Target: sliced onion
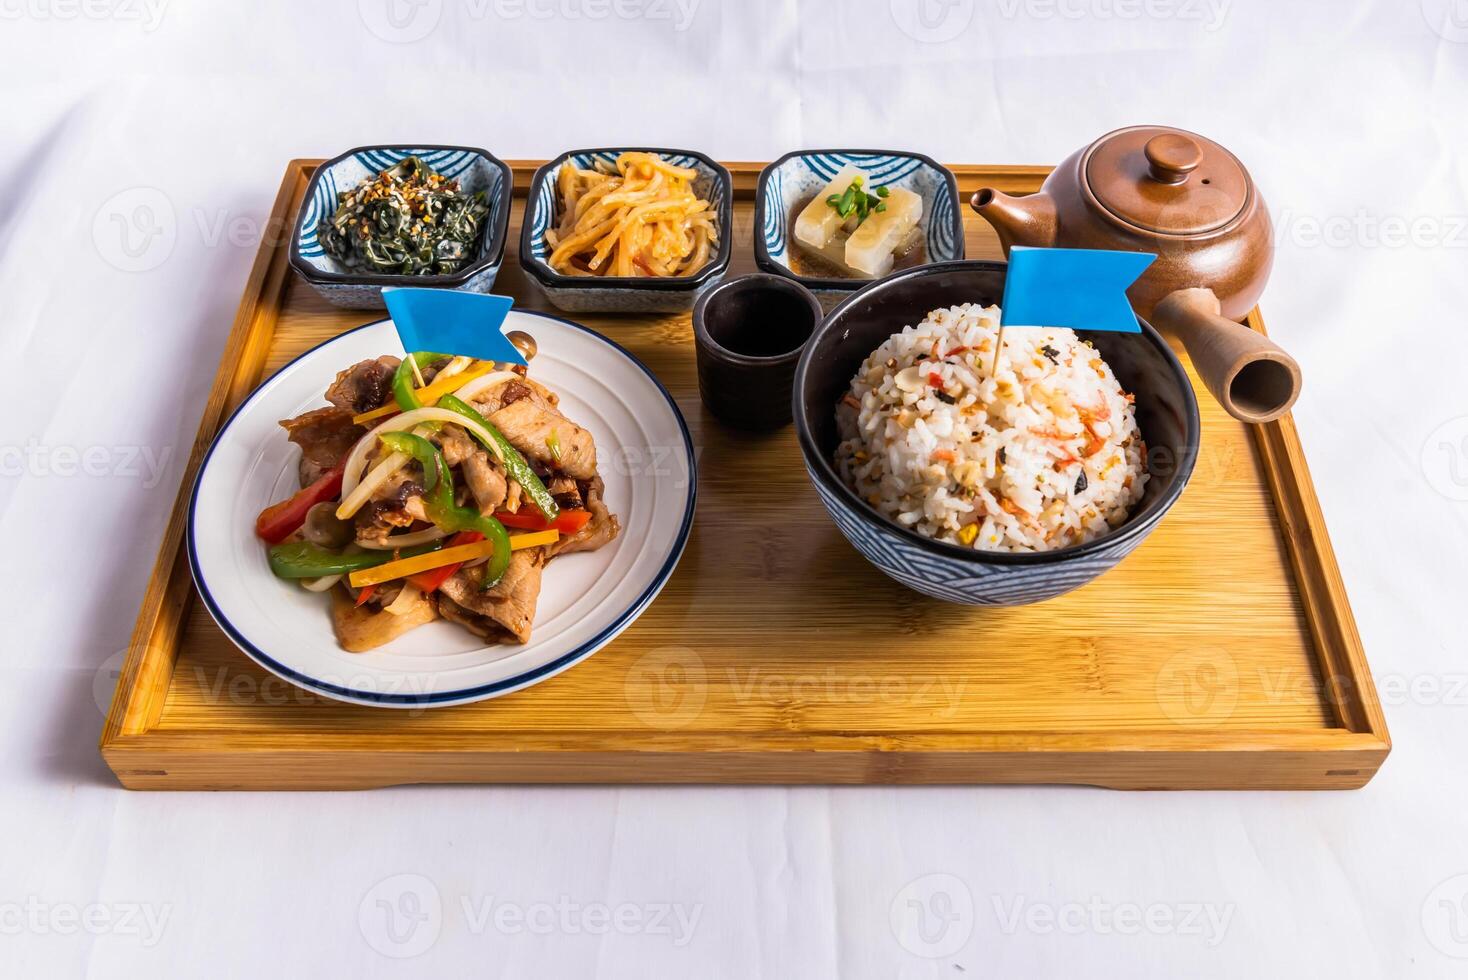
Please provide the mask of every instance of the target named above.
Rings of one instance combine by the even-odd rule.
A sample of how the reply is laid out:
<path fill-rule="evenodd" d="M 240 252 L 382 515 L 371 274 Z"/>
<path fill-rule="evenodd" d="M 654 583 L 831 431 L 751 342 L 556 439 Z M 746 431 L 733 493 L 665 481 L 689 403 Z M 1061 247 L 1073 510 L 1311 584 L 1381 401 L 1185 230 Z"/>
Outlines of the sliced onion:
<path fill-rule="evenodd" d="M 370 541 L 359 541 L 358 544 L 365 549 L 372 550 L 388 551 L 425 544 L 444 538 L 449 532 L 436 526 L 421 530 L 388 537 L 385 543 L 378 543 Z"/>
<path fill-rule="evenodd" d="M 334 574 L 313 579 L 305 578 L 298 580 L 299 584 L 310 592 L 321 593 L 328 591 L 342 580 L 343 574 Z"/>
<path fill-rule="evenodd" d="M 416 605 L 421 596 L 420 590 L 410 582 L 405 582 L 398 594 L 391 603 L 384 607 L 385 611 L 394 615 L 401 615 L 407 612 Z"/>
<path fill-rule="evenodd" d="M 461 415 L 436 406 L 426 406 L 388 418 L 360 438 L 346 458 L 344 466 L 343 483 L 343 496 L 350 495 L 360 482 L 367 459 L 382 433 L 411 429 L 424 422 L 435 421 L 444 421 L 456 424 L 479 435 L 492 446 L 498 446 L 487 430 Z M 498 448 L 495 452 L 498 459 Z"/>
<path fill-rule="evenodd" d="M 351 519 L 370 498 L 372 493 L 384 484 L 410 458 L 403 453 L 393 452 L 379 461 L 369 474 L 349 492 L 345 494 L 341 503 L 337 508 L 336 515 L 341 520 Z M 345 490 L 346 482 L 345 477 L 343 484 Z"/>
<path fill-rule="evenodd" d="M 452 377 L 466 370 L 474 362 L 472 358 L 464 356 L 455 356 L 447 365 L 435 374 L 434 383 L 442 379 Z"/>
<path fill-rule="evenodd" d="M 479 437 L 482 443 L 489 447 L 502 466 L 504 459 L 497 443 L 487 429 L 462 415 L 436 406 L 428 406 L 402 413 L 386 420 L 371 430 L 358 441 L 346 458 L 343 475 L 342 502 L 335 512 L 340 519 L 349 519 L 365 504 L 375 490 L 386 482 L 410 458 L 400 453 L 391 453 L 377 464 L 364 480 L 362 476 L 369 455 L 382 433 L 413 429 L 426 421 L 447 422 L 459 425 Z"/>

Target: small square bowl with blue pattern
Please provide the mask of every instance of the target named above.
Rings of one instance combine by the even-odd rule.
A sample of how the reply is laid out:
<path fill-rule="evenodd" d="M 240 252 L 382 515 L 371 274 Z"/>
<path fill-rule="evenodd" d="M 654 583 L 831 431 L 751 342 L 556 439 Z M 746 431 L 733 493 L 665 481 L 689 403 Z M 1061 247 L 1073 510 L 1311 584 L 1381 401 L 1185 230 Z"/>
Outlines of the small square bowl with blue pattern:
<path fill-rule="evenodd" d="M 520 241 L 520 263 L 525 272 L 538 284 L 552 304 L 566 312 L 675 312 L 691 310 L 699 297 L 726 275 L 732 254 L 732 177 L 727 169 L 704 154 L 687 150 L 641 147 L 615 147 L 566 151 L 537 170 L 529 188 Z M 701 198 L 708 200 L 717 215 L 718 245 L 709 262 L 694 275 L 673 277 L 566 276 L 553 270 L 548 261 L 550 250 L 545 233 L 557 220 L 556 184 L 561 168 L 568 165 L 583 169 L 613 165 L 620 154 L 627 152 L 656 153 L 674 165 L 698 171 L 693 190 Z"/>
<path fill-rule="evenodd" d="M 766 167 L 758 179 L 755 208 L 755 259 L 760 270 L 794 279 L 826 300 L 839 299 L 871 283 L 873 279 L 815 276 L 796 271 L 794 250 L 799 247 L 792 239 L 794 217 L 846 164 L 853 164 L 867 175 L 869 186 L 899 187 L 916 193 L 923 199 L 923 213 L 919 225 L 923 232 L 923 251 L 920 264 L 965 259 L 965 242 L 955 177 L 948 169 L 922 154 L 882 150 L 801 150 L 788 153 Z M 911 266 L 899 263 L 896 273 Z"/>
<path fill-rule="evenodd" d="M 488 293 L 502 264 L 507 236 L 513 185 L 511 168 L 486 150 L 460 146 L 425 145 L 417 146 L 363 146 L 348 151 L 316 167 L 294 230 L 289 259 L 295 271 L 332 305 L 358 309 L 383 309 L 382 288 L 394 286 L 434 287 Z M 418 157 L 434 171 L 456 180 L 466 195 L 484 191 L 490 207 L 472 257 L 455 272 L 447 275 L 387 275 L 349 270 L 325 253 L 317 235 L 320 222 L 336 213 L 339 194 L 412 156 Z"/>

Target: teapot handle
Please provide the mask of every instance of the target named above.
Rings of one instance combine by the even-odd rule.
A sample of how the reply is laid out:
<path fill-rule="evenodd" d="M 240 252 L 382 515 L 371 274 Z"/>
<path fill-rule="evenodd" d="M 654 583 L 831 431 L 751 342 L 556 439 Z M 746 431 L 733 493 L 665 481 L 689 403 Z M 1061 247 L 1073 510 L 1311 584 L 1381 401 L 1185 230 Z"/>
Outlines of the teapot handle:
<path fill-rule="evenodd" d="M 1298 397 L 1302 382 L 1300 367 L 1290 355 L 1264 335 L 1221 315 L 1220 301 L 1210 288 L 1189 288 L 1171 292 L 1156 305 L 1150 322 L 1159 330 L 1173 334 L 1183 343 L 1196 371 L 1214 397 L 1231 416 L 1247 423 L 1265 423 L 1285 415 Z"/>

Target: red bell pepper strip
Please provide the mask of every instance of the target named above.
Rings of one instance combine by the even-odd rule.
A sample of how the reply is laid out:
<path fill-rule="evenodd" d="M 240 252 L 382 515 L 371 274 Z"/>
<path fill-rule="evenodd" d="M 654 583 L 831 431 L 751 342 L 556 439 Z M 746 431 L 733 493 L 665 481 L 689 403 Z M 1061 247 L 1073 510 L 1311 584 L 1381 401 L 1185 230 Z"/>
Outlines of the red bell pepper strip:
<path fill-rule="evenodd" d="M 257 519 L 256 530 L 257 535 L 271 544 L 279 544 L 303 525 L 308 511 L 317 503 L 336 499 L 341 493 L 344 469 L 344 461 L 287 500 L 274 504 L 261 512 Z"/>
<path fill-rule="evenodd" d="M 414 585 L 426 596 L 435 591 L 462 566 L 462 562 L 435 568 L 409 576 L 407 580 Z M 482 533 L 471 531 L 456 533 L 448 542 L 449 547 L 476 543 L 484 538 Z"/>
<path fill-rule="evenodd" d="M 537 531 L 554 529 L 567 536 L 575 534 L 589 522 L 592 516 L 589 511 L 582 509 L 562 509 L 554 521 L 547 521 L 542 514 L 523 509 L 516 513 L 496 512 L 495 517 L 508 528 Z"/>
<path fill-rule="evenodd" d="M 377 584 L 372 584 L 364 587 L 360 590 L 354 604 L 359 607 L 368 602 L 377 589 Z"/>

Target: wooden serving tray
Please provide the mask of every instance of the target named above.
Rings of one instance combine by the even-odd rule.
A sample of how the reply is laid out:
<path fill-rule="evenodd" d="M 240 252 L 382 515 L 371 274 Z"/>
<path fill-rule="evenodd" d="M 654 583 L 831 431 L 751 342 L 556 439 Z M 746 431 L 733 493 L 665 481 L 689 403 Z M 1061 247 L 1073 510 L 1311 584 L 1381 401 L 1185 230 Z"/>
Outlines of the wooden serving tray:
<path fill-rule="evenodd" d="M 1293 421 L 1247 429 L 1202 394 L 1204 445 L 1192 483 L 1156 532 L 1117 568 L 1076 593 L 1036 606 L 995 610 L 946 605 L 904 589 L 862 560 L 831 523 L 806 479 L 792 430 L 761 437 L 736 434 L 715 423 L 699 403 L 689 315 L 605 315 L 580 318 L 632 350 L 668 385 L 686 415 L 699 453 L 699 503 L 690 545 L 664 592 L 620 638 L 584 663 L 529 690 L 467 706 L 413 712 L 359 707 L 323 700 L 269 676 L 232 645 L 196 599 L 183 550 L 187 492 L 217 426 L 266 374 L 323 339 L 375 316 L 329 307 L 287 269 L 288 234 L 316 160 L 296 160 L 287 169 L 269 227 L 281 232 L 262 245 L 231 332 L 144 602 L 100 746 L 124 787 L 144 789 L 341 789 L 424 782 L 827 783 L 1071 783 L 1123 788 L 1355 788 L 1372 778 L 1391 748 L 1385 724 Z M 752 270 L 754 163 L 733 163 L 736 195 L 733 276 Z M 954 167 L 964 199 L 981 184 L 1021 194 L 1037 189 L 1048 167 Z M 511 246 L 495 287 L 527 308 L 549 309 L 519 268 Z M 985 222 L 965 214 L 969 257 L 998 257 L 998 243 Z M 514 163 L 517 200 L 509 242 L 515 242 L 533 161 Z"/>

